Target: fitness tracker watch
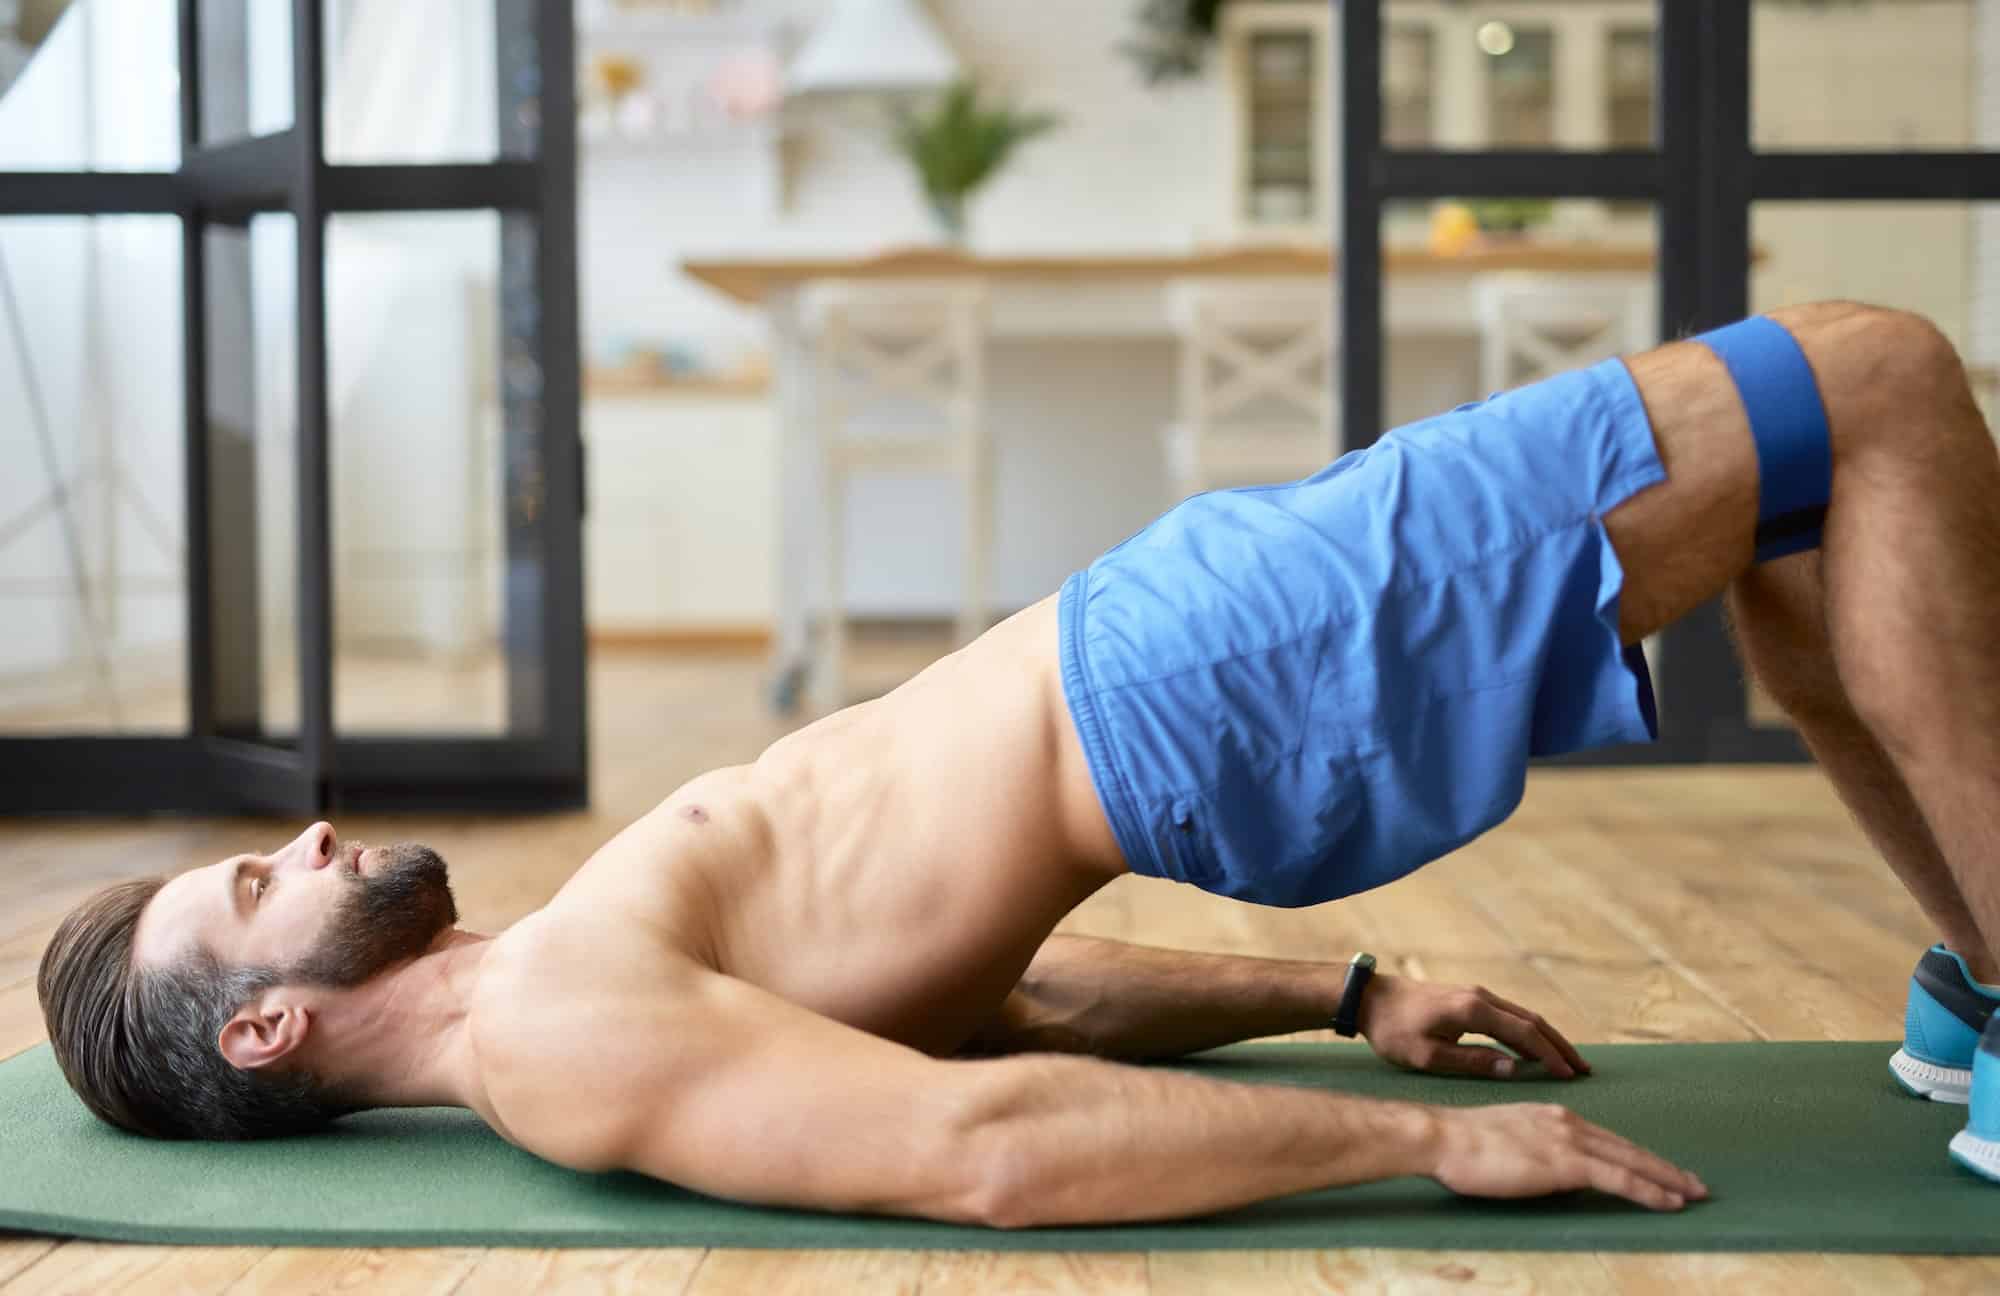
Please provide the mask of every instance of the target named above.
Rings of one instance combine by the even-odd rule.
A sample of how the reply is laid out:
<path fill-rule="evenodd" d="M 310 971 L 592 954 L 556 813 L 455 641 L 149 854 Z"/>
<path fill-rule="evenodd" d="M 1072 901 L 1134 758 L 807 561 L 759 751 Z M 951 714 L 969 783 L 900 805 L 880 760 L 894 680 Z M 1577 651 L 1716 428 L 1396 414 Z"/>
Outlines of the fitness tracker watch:
<path fill-rule="evenodd" d="M 1353 1038 L 1358 1034 L 1358 1011 L 1362 996 L 1375 971 L 1377 959 L 1371 954 L 1362 952 L 1356 954 L 1349 964 L 1341 996 L 1331 1023 L 1332 1030 L 1344 1037 Z"/>

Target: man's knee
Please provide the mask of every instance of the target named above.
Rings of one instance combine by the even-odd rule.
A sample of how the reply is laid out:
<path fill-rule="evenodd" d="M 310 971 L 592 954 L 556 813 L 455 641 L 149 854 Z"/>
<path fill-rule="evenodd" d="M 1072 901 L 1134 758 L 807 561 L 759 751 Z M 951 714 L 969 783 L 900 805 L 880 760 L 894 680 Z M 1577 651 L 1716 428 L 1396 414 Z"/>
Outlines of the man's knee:
<path fill-rule="evenodd" d="M 1953 344 L 1931 319 L 1909 311 L 1869 307 L 1859 316 L 1866 347 L 1878 360 L 1884 395 L 1906 409 L 1908 401 L 1924 401 L 1958 395 L 1966 386 L 1965 368 Z"/>
<path fill-rule="evenodd" d="M 1838 456 L 1866 455 L 1879 445 L 1904 455 L 1918 448 L 1924 439 L 1956 432 L 1949 416 L 1974 408 L 1964 367 L 1953 344 L 1931 320 L 1912 312 L 1851 302 L 1826 302 L 1772 312 L 1772 317 L 1791 331 L 1805 353 L 1819 384 Z"/>

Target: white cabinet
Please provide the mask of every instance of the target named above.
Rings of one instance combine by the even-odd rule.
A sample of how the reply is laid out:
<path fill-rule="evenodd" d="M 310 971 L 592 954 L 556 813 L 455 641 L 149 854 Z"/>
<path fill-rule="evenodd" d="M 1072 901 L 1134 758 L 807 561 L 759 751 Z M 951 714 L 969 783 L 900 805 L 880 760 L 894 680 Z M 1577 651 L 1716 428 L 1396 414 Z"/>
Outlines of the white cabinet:
<path fill-rule="evenodd" d="M 583 411 L 589 508 L 585 519 L 586 613 L 591 632 L 638 633 L 756 629 L 769 625 L 774 605 L 776 508 L 775 424 L 770 400 L 759 397 L 662 392 L 588 396 Z"/>
<path fill-rule="evenodd" d="M 1337 178 L 1333 169 L 1333 112 L 1335 103 L 1332 14 L 1327 4 L 1287 0 L 1271 3 L 1235 3 L 1223 7 L 1220 29 L 1225 76 L 1230 80 L 1232 220 L 1243 238 L 1324 243 L 1331 237 Z"/>

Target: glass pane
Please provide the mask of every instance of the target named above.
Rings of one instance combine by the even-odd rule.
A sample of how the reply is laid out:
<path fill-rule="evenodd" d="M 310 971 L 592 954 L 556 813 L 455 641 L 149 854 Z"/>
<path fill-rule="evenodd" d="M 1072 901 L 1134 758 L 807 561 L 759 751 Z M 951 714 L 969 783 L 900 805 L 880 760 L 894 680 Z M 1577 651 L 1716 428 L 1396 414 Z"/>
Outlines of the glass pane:
<path fill-rule="evenodd" d="M 1396 148 L 1424 148 L 1436 145 L 1436 84 L 1434 32 L 1426 25 L 1390 24 L 1385 29 L 1382 75 L 1383 87 L 1382 122 L 1385 145 Z"/>
<path fill-rule="evenodd" d="M 1249 115 L 1250 145 L 1246 219 L 1257 224 L 1297 225 L 1318 218 L 1314 187 L 1316 123 L 1314 43 L 1309 32 L 1261 32 L 1252 34 L 1249 45 Z"/>
<path fill-rule="evenodd" d="M 503 628 L 507 621 L 506 537 L 503 514 L 502 303 L 515 304 L 502 287 L 502 223 L 496 212 L 334 216 L 328 223 L 327 253 L 330 439 L 335 627 L 335 722 L 337 733 L 511 733 Z M 528 587 L 514 596 L 538 601 L 539 566 L 512 574 Z M 530 347 L 522 363 L 539 375 Z"/>
<path fill-rule="evenodd" d="M 201 54 L 201 141 L 206 146 L 287 130 L 294 122 L 292 5 L 261 0 L 198 0 L 197 15 Z"/>
<path fill-rule="evenodd" d="M 1551 147 L 1556 141 L 1555 102 L 1554 35 L 1551 29 L 1493 19 L 1478 26 L 1474 38 L 1487 58 L 1489 143 L 1495 147 Z"/>
<path fill-rule="evenodd" d="M 1613 28 L 1608 34 L 1605 95 L 1608 124 L 1608 143 L 1612 148 L 1635 149 L 1651 148 L 1654 144 L 1654 79 L 1656 60 L 1652 28 Z"/>
<path fill-rule="evenodd" d="M 1383 116 L 1385 139 L 1393 147 L 1434 147 L 1446 149 L 1551 148 L 1588 151 L 1619 147 L 1651 147 L 1654 82 L 1653 38 L 1657 0 L 1594 0 L 1590 3 L 1453 3 L 1442 0 L 1387 0 L 1383 7 Z"/>
<path fill-rule="evenodd" d="M 1758 149 L 1955 149 L 1993 146 L 2000 138 L 2000 7 L 1988 0 L 1909 0 L 1903 3 L 1803 3 L 1799 0 L 1757 0 L 1752 13 L 1752 139 Z"/>
<path fill-rule="evenodd" d="M 1657 338 L 1655 225 L 1650 211 L 1623 217 L 1596 203 L 1577 200 L 1468 198 L 1433 203 L 1422 229 L 1384 228 L 1385 418 L 1394 426 L 1571 368 L 1653 345 Z"/>
<path fill-rule="evenodd" d="M 0 733 L 186 733 L 187 723 L 181 241 L 179 221 L 166 216 L 0 218 L 0 464 L 0 644 Z"/>
<path fill-rule="evenodd" d="M 213 226 L 205 231 L 210 483 L 213 618 L 214 694 L 220 731 L 237 736 L 280 742 L 296 742 L 299 726 L 297 573 L 298 569 L 296 224 L 289 212 L 255 215 L 247 227 Z"/>
<path fill-rule="evenodd" d="M 539 57 L 534 0 L 439 0 L 415 5 L 387 0 L 325 0 L 324 13 L 325 152 L 334 164 L 459 162 L 532 158 L 539 119 Z"/>
<path fill-rule="evenodd" d="M 24 12 L 17 43 L 7 40 L 7 23 L 0 20 L 0 170 L 127 171 L 173 170 L 180 161 L 177 6 L 155 0 L 74 0 L 51 22 L 30 23 Z M 0 16 L 11 14 L 14 6 L 0 3 Z"/>
<path fill-rule="evenodd" d="M 1749 302 L 1753 311 L 1824 299 L 1849 299 L 1914 311 L 1932 320 L 1956 346 L 1969 371 L 1974 395 L 1991 425 L 2000 414 L 2000 202 L 1856 203 L 1764 202 L 1752 206 L 1751 232 L 1754 261 Z"/>
<path fill-rule="evenodd" d="M 1974 367 L 2000 365 L 2000 203 L 1930 202 L 1760 202 L 1751 207 L 1751 236 L 1754 259 L 1750 293 L 1753 312 L 1820 299 L 1849 299 L 1915 311 L 1934 321 Z"/>
<path fill-rule="evenodd" d="M 1654 32 L 1651 27 L 1612 28 L 1607 34 L 1605 105 L 1609 147 L 1624 149 L 1648 149 L 1655 146 L 1655 106 L 1654 85 L 1656 62 Z M 1642 201 L 1612 204 L 1613 210 L 1624 216 L 1648 213 L 1651 205 Z"/>

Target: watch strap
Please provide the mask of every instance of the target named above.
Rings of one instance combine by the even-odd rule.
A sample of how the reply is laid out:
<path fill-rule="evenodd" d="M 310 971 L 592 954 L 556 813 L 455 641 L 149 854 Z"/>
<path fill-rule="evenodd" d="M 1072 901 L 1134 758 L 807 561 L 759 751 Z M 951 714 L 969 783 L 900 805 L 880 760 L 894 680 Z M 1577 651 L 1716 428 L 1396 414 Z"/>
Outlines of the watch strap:
<path fill-rule="evenodd" d="M 1362 996 L 1375 971 L 1376 960 L 1370 954 L 1360 953 L 1349 963 L 1340 999 L 1331 1023 L 1332 1029 L 1342 1037 L 1353 1038 L 1358 1034 L 1358 1012 Z"/>

